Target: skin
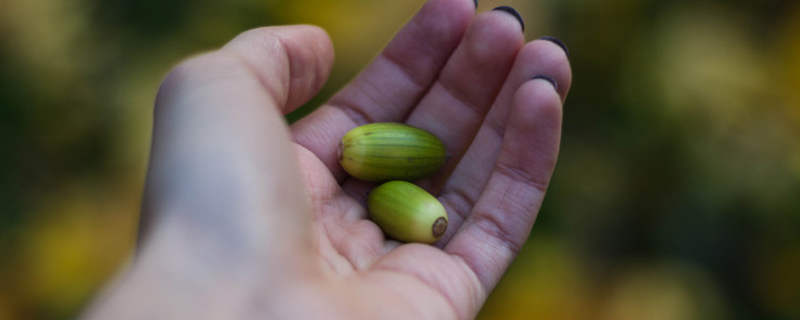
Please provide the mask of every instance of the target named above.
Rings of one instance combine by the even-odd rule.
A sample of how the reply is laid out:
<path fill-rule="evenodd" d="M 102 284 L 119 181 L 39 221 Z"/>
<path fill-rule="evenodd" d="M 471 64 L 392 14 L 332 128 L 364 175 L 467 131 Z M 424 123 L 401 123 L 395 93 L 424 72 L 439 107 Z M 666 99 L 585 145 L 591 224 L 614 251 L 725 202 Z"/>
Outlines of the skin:
<path fill-rule="evenodd" d="M 317 111 L 288 127 L 283 116 L 309 100 L 323 85 L 333 65 L 333 48 L 324 30 L 309 26 L 283 26 L 246 31 L 220 49 L 182 62 L 166 77 L 156 98 L 151 159 L 145 188 L 139 244 L 134 260 L 84 313 L 85 319 L 285 319 L 472 319 L 527 240 L 556 163 L 561 131 L 562 105 L 572 80 L 568 60 L 562 49 L 551 42 L 540 40 L 525 43 L 518 20 L 506 12 L 492 11 L 476 15 L 472 0 L 430 0 L 366 69 Z M 439 197 L 451 220 L 447 233 L 434 245 L 402 244 L 386 239 L 376 225 L 366 219 L 366 192 L 375 185 L 349 179 L 336 160 L 337 143 L 348 130 L 368 122 L 402 122 L 426 129 L 443 140 L 451 157 L 439 173 L 417 183 Z M 548 75 L 558 83 L 558 91 L 546 80 L 530 80 L 536 75 Z"/>

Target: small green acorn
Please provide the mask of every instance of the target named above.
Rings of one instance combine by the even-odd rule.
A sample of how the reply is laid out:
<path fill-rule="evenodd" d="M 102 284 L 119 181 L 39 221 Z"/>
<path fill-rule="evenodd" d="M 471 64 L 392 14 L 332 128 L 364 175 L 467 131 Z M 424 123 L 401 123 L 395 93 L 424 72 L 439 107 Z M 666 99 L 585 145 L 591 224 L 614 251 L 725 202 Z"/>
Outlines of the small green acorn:
<path fill-rule="evenodd" d="M 354 128 L 343 137 L 339 146 L 339 160 L 342 167 L 348 174 L 361 180 L 373 182 L 380 182 L 392 180 L 402 180 L 411 181 L 423 178 L 437 171 L 445 161 L 447 154 L 443 143 L 434 135 L 422 129 L 399 123 L 373 123 Z"/>
<path fill-rule="evenodd" d="M 396 180 L 387 182 L 372 190 L 368 198 L 368 209 L 370 219 L 379 226 L 384 233 L 390 237 L 403 242 L 435 243 L 447 230 L 448 220 L 446 211 L 442 204 L 431 194 L 410 182 Z"/>

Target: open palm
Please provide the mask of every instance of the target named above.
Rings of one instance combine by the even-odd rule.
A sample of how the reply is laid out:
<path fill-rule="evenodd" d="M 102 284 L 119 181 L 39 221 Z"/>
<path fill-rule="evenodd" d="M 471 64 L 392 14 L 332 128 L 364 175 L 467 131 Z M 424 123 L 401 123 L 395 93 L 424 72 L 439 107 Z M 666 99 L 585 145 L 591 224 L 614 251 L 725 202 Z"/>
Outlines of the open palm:
<path fill-rule="evenodd" d="M 564 50 L 552 41 L 538 40 L 525 44 L 520 21 L 502 9 L 476 15 L 472 0 L 430 0 L 365 71 L 318 110 L 288 127 L 281 116 L 306 102 L 324 85 L 333 63 L 333 50 L 325 31 L 309 26 L 272 27 L 245 32 L 220 50 L 191 59 L 177 67 L 165 80 L 157 97 L 152 154 L 145 194 L 139 251 L 133 265 L 88 314 L 102 318 L 256 318 L 336 318 L 458 319 L 473 318 L 527 238 L 536 217 L 556 161 L 560 137 L 561 107 L 572 77 Z M 378 226 L 368 220 L 364 202 L 373 185 L 348 177 L 336 160 L 339 139 L 353 127 L 374 122 L 402 122 L 431 131 L 443 141 L 450 155 L 443 168 L 432 177 L 416 182 L 437 196 L 448 211 L 449 229 L 436 245 L 402 244 L 384 237 Z"/>

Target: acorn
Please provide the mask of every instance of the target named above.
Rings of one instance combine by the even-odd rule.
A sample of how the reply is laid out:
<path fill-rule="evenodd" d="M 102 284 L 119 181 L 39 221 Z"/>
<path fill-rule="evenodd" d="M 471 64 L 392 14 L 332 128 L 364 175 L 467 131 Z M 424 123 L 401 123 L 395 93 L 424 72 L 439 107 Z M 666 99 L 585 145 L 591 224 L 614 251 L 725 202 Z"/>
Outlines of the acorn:
<path fill-rule="evenodd" d="M 373 182 L 380 182 L 392 180 L 402 180 L 411 181 L 423 178 L 437 171 L 443 164 L 447 156 L 444 144 L 434 135 L 422 129 L 399 123 L 373 123 L 354 128 L 343 137 L 339 146 L 339 162 L 346 172 L 357 179 Z"/>
<path fill-rule="evenodd" d="M 448 220 L 445 208 L 435 197 L 423 189 L 409 182 L 398 180 L 384 183 L 373 190 L 368 197 L 368 210 L 370 219 L 379 226 L 387 236 L 403 242 L 415 242 L 431 244 L 438 240 L 447 230 Z"/>

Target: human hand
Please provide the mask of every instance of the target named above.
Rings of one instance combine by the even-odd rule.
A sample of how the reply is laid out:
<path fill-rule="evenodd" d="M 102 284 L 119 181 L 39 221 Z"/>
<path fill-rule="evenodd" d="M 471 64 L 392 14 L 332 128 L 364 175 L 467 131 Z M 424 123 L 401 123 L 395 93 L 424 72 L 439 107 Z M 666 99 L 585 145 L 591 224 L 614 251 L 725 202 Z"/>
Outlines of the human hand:
<path fill-rule="evenodd" d="M 288 127 L 283 116 L 309 100 L 324 84 L 333 65 L 333 50 L 325 31 L 309 26 L 271 27 L 244 32 L 221 49 L 183 62 L 164 80 L 156 101 L 152 152 L 145 193 L 139 249 L 132 265 L 86 315 L 93 318 L 175 318 L 410 319 L 472 319 L 528 238 L 556 162 L 560 137 L 561 107 L 572 79 L 565 51 L 552 41 L 538 40 L 525 44 L 520 21 L 501 9 L 474 16 L 473 0 L 430 0 L 365 71 L 318 110 Z M 435 245 L 403 244 L 386 239 L 378 227 L 366 218 L 365 194 L 373 185 L 348 178 L 336 159 L 337 143 L 346 132 L 362 123 L 402 122 L 428 130 L 443 140 L 451 157 L 435 176 L 416 182 L 437 196 L 449 213 L 449 230 Z"/>

